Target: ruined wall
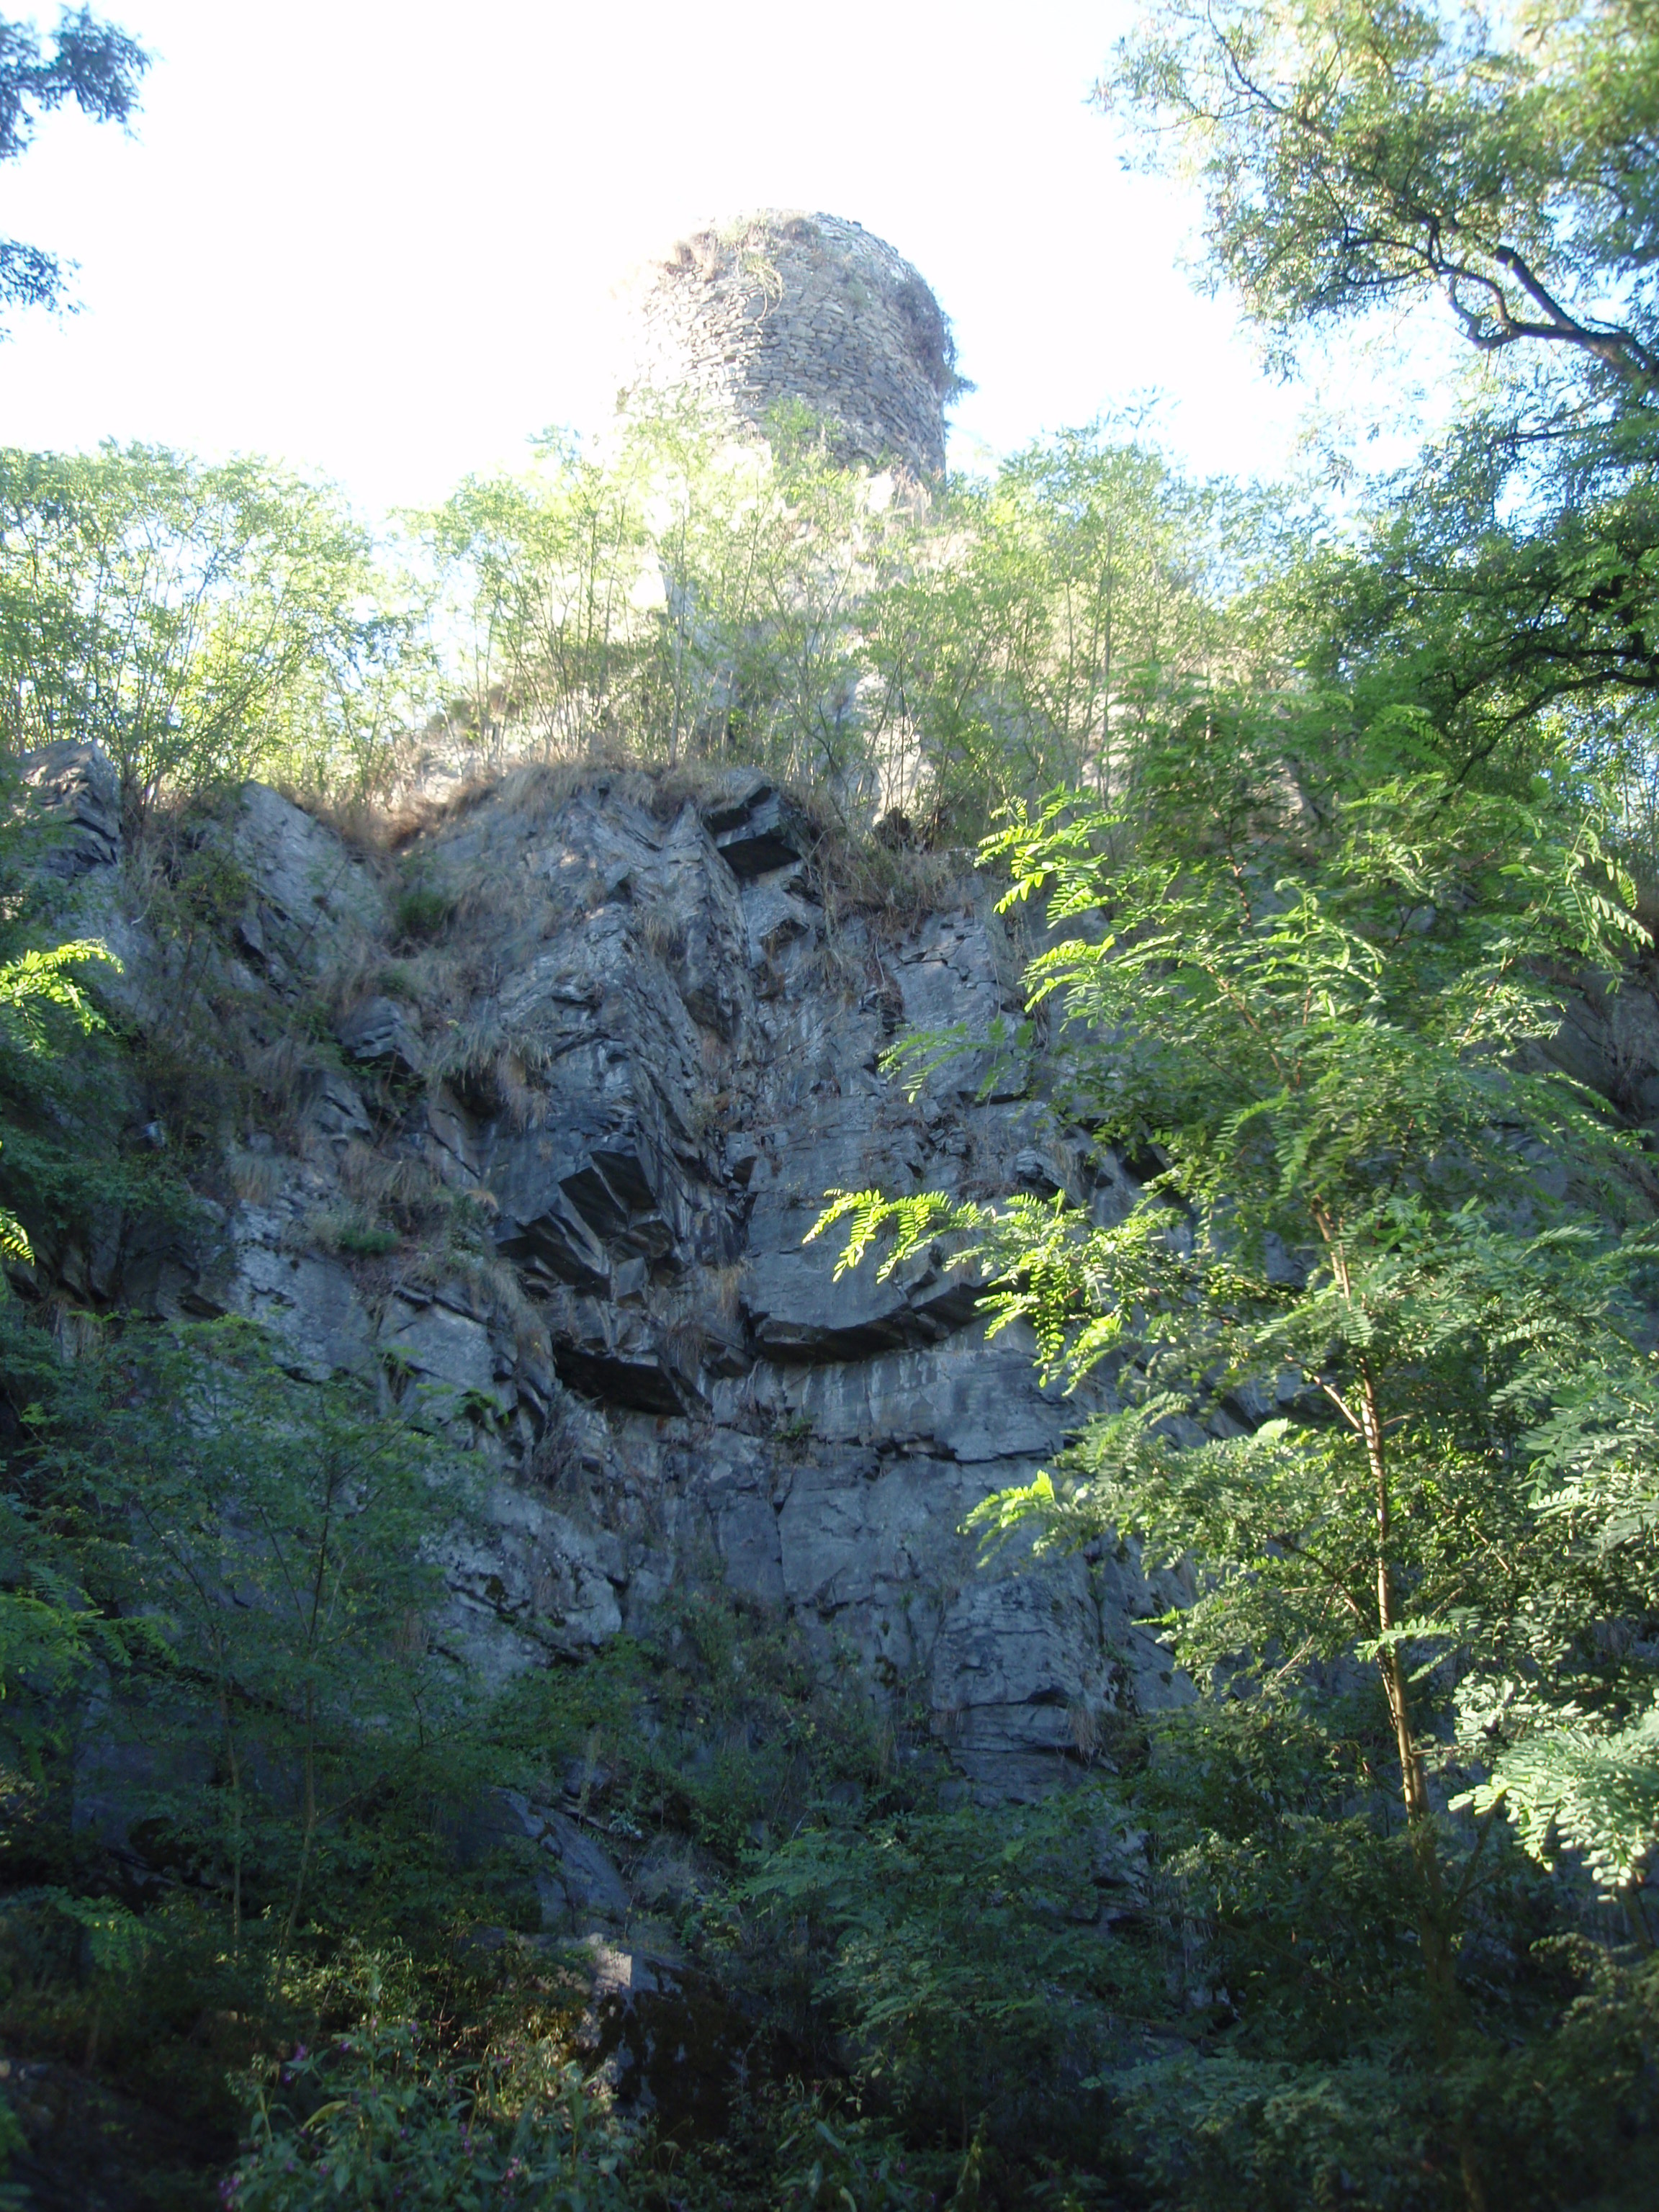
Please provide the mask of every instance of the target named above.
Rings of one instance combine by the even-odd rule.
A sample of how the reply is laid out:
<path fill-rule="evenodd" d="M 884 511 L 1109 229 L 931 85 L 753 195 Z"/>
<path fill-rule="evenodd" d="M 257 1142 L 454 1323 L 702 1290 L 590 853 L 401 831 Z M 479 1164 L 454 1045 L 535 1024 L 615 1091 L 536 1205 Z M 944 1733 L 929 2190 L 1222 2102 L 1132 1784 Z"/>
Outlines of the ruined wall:
<path fill-rule="evenodd" d="M 938 473 L 945 465 L 945 404 L 957 386 L 950 328 L 928 285 L 892 247 L 851 222 L 829 215 L 769 210 L 682 240 L 662 261 L 649 264 L 626 291 L 622 396 L 646 391 L 688 391 L 755 428 L 764 429 L 769 414 L 781 403 L 799 402 L 831 425 L 839 456 L 874 465 L 897 462 L 915 474 Z"/>

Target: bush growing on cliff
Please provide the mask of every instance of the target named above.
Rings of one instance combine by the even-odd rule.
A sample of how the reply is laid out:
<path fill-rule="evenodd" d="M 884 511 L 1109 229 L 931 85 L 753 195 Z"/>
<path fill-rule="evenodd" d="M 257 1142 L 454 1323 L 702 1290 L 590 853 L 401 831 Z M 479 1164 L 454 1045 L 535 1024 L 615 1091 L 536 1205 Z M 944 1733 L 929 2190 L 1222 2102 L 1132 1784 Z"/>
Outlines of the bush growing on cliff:
<path fill-rule="evenodd" d="M 14 756 L 61 738 L 100 744 L 118 769 L 127 823 L 139 828 L 161 799 L 198 795 L 255 775 L 372 788 L 401 720 L 422 609 L 407 590 L 398 604 L 362 531 L 331 490 L 252 460 L 209 465 L 161 447 L 107 446 L 90 457 L 0 452 L 0 740 Z"/>
<path fill-rule="evenodd" d="M 468 1705 L 464 1671 L 434 1644 L 428 1617 L 441 1585 L 428 1559 L 429 1534 L 465 1510 L 453 1474 L 428 1441 L 399 1419 L 379 1415 L 354 1385 L 295 1383 L 253 1330 L 231 1324 L 175 1333 L 134 1328 L 86 1336 L 73 1368 L 56 1374 L 30 1357 L 30 1326 L 14 1314 L 4 1333 L 21 1427 L 5 1453 L 17 1571 L 89 1615 L 110 1662 L 98 1669 L 76 1753 L 79 1790 L 95 1808 L 113 1793 L 161 1861 L 223 1896 L 233 1950 L 250 1923 L 264 1920 L 256 1947 L 285 1953 L 307 1924 L 320 1865 L 337 1859 L 332 1887 L 353 1860 L 370 1891 L 385 1875 L 356 1831 L 368 1806 L 390 1835 L 399 1801 L 418 1804 L 441 1768 L 446 1790 L 465 1787 L 458 1735 Z"/>
<path fill-rule="evenodd" d="M 223 2188 L 223 2203 L 236 2212 L 306 2212 L 344 2203 L 471 2212 L 623 2212 L 635 2200 L 618 2172 L 629 2145 L 605 2088 L 589 2081 L 556 2037 L 520 2037 L 472 2060 L 444 2051 L 436 2033 L 408 2016 L 420 1993 L 406 1975 L 386 1986 L 378 1961 L 363 1964 L 350 2025 L 314 2050 L 298 2045 L 287 2062 L 261 2068 L 251 2086 L 252 2124 L 249 2142 Z"/>
<path fill-rule="evenodd" d="M 1231 581 L 1225 531 L 1246 531 L 1249 505 L 1187 485 L 1148 447 L 1097 428 L 1066 434 L 1014 457 L 986 482 L 966 480 L 926 494 L 833 465 L 804 423 L 778 423 L 770 456 L 731 447 L 708 420 L 673 411 L 640 418 L 609 459 L 550 442 L 533 476 L 466 485 L 422 527 L 449 583 L 465 728 L 491 763 L 514 750 L 569 757 L 592 748 L 670 766 L 684 757 L 757 763 L 830 796 L 861 828 L 890 806 L 945 835 L 978 830 L 1001 801 L 1066 777 L 1114 789 L 1166 691 L 1238 647 L 1238 633 L 1224 608 Z"/>

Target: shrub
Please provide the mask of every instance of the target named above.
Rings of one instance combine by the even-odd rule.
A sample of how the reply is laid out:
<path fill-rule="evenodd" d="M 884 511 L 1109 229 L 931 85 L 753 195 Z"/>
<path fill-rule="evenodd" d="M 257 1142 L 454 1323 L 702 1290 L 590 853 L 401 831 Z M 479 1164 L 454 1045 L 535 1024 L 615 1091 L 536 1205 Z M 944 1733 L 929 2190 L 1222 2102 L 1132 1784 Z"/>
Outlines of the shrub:
<path fill-rule="evenodd" d="M 476 2063 L 459 2061 L 420 2021 L 386 2016 L 378 1968 L 371 1964 L 363 1985 L 365 2014 L 356 2029 L 315 2050 L 299 2045 L 287 2063 L 255 2076 L 247 2084 L 251 2124 L 246 2153 L 223 2185 L 224 2203 L 236 2212 L 303 2212 L 341 2206 L 442 2209 L 442 2212 L 496 2212 L 520 2207 L 547 2212 L 620 2212 L 629 2201 L 618 2174 L 628 2145 L 604 2094 L 547 2041 L 506 2063 L 493 2056 Z"/>

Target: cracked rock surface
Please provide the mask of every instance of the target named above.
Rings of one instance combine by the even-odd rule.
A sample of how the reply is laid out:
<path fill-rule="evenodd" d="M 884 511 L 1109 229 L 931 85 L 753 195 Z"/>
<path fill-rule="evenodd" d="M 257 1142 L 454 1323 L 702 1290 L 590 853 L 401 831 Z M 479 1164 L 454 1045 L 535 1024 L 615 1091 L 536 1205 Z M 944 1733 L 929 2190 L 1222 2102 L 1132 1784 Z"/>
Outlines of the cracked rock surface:
<path fill-rule="evenodd" d="M 639 1626 L 677 1581 L 714 1576 L 757 1607 L 789 1610 L 824 1669 L 849 1669 L 933 1731 L 974 1795 L 1029 1797 L 1074 1775 L 1109 1714 L 1148 1710 L 1183 1693 L 1143 1620 L 1168 1605 L 1127 1551 L 1039 1565 L 1010 1553 L 983 1566 L 963 1520 L 993 1491 L 1032 1480 L 1085 1408 L 1043 1387 L 1017 1329 L 987 1342 L 972 1285 L 926 1258 L 881 1281 L 871 1261 L 836 1279 L 836 1239 L 803 1242 L 830 1189 L 1087 1190 L 1083 1152 L 1043 1110 L 1041 1061 L 973 1053 L 937 1071 L 914 1104 L 878 1065 L 899 1027 L 962 1025 L 973 1036 L 1015 1011 L 1021 955 L 971 875 L 909 922 L 836 908 L 799 811 L 752 773 L 672 805 L 648 779 L 526 773 L 447 813 L 398 862 L 448 916 L 416 946 L 399 938 L 398 876 L 271 791 L 251 786 L 225 836 L 250 890 L 212 985 L 256 1041 L 307 1008 L 311 1057 L 289 1077 L 285 1109 L 240 1134 L 239 1196 L 203 1208 L 198 1232 L 127 1240 L 100 1262 L 110 1295 L 155 1313 L 241 1312 L 269 1325 L 299 1374 L 356 1370 L 447 1425 L 488 1472 L 486 1515 L 447 1555 L 454 1637 L 499 1679 Z M 362 1232 L 363 1191 L 421 1186 L 483 1224 L 466 1255 Z M 126 924 L 130 999 L 157 1008 L 174 986 L 173 953 Z"/>

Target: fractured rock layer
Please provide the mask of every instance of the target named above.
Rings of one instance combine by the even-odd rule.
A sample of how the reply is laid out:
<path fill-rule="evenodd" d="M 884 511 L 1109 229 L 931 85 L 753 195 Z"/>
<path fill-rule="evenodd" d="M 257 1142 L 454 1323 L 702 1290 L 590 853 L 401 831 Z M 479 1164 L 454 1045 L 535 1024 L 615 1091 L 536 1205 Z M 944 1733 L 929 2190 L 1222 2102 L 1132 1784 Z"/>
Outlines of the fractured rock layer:
<path fill-rule="evenodd" d="M 488 1523 L 450 1544 L 451 1634 L 498 1676 L 640 1626 L 677 1581 L 716 1577 L 745 1601 L 792 1613 L 825 1669 L 848 1668 L 931 1729 L 975 1791 L 1025 1796 L 1061 1782 L 1101 1740 L 1103 1717 L 1153 1707 L 1181 1692 L 1142 1619 L 1164 1607 L 1126 1551 L 1039 1566 L 1013 1557 L 982 1570 L 961 1525 L 978 1502 L 1048 1462 L 1082 1409 L 1042 1387 L 1016 1330 L 987 1343 L 971 1285 L 927 1258 L 881 1279 L 872 1262 L 836 1279 L 836 1240 L 803 1241 L 831 1188 L 1075 1189 L 1121 1204 L 1044 1113 L 1040 1066 L 971 1056 L 936 1073 L 914 1104 L 878 1064 L 900 1024 L 987 1026 L 1012 1005 L 1019 964 L 983 886 L 965 877 L 942 905 L 902 929 L 827 911 L 801 817 L 757 775 L 738 775 L 669 812 L 643 779 L 600 777 L 573 791 L 527 774 L 428 832 L 404 865 L 450 897 L 456 918 L 421 957 L 396 959 L 392 886 L 326 829 L 266 789 L 249 787 L 228 839 L 252 890 L 216 988 L 234 995 L 253 1033 L 333 991 L 335 1047 L 299 1073 L 286 1122 L 243 1136 L 240 1200 L 203 1213 L 199 1232 L 115 1237 L 94 1290 L 155 1312 L 240 1312 L 269 1326 L 296 1372 L 372 1371 L 444 1422 L 489 1468 Z M 368 1171 L 446 1189 L 488 1224 L 489 1266 L 457 1270 L 406 1249 L 366 1258 L 327 1232 Z M 166 1004 L 175 954 L 112 913 L 136 1003 Z M 92 854 L 85 865 L 114 899 L 115 870 Z"/>

